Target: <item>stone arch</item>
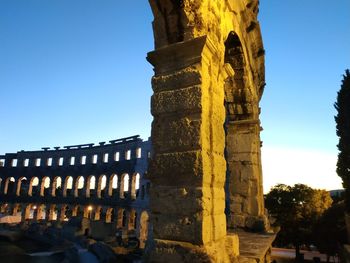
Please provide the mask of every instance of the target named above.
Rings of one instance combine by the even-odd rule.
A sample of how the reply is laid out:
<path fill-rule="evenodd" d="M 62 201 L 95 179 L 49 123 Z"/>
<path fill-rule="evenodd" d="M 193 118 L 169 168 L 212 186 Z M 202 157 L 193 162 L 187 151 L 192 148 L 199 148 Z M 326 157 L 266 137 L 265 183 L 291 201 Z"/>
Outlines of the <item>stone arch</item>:
<path fill-rule="evenodd" d="M 92 219 L 93 212 L 94 208 L 92 205 L 88 205 L 84 207 L 83 217 L 85 218 Z"/>
<path fill-rule="evenodd" d="M 39 184 L 40 182 L 38 177 L 32 177 L 30 180 L 28 194 L 30 196 L 35 196 L 40 194 Z"/>
<path fill-rule="evenodd" d="M 7 214 L 9 209 L 9 205 L 6 203 L 1 205 L 0 213 Z"/>
<path fill-rule="evenodd" d="M 47 220 L 50 221 L 56 221 L 58 218 L 58 209 L 56 204 L 51 204 L 48 206 L 47 213 Z"/>
<path fill-rule="evenodd" d="M 72 176 L 68 176 L 65 178 L 63 190 L 63 195 L 64 197 L 69 196 L 70 196 L 73 188 L 73 178 Z"/>
<path fill-rule="evenodd" d="M 72 210 L 70 206 L 66 204 L 62 205 L 59 209 L 59 221 L 67 221 L 71 218 L 72 214 Z"/>
<path fill-rule="evenodd" d="M 254 113 L 254 104 L 253 100 L 255 99 L 252 93 L 251 88 L 248 83 L 247 79 L 248 77 L 245 70 L 246 64 L 245 56 L 243 47 L 239 37 L 235 32 L 230 32 L 225 43 L 225 57 L 224 59 L 226 64 L 230 65 L 233 71 L 228 77 L 225 82 L 225 88 L 224 86 L 225 95 L 226 121 L 230 121 L 245 120 L 251 118 Z"/>
<path fill-rule="evenodd" d="M 78 176 L 75 181 L 74 188 L 74 196 L 77 197 L 81 197 L 82 195 L 82 194 L 84 187 L 84 181 L 85 181 L 83 176 Z"/>
<path fill-rule="evenodd" d="M 117 174 L 112 174 L 112 175 L 109 180 L 108 189 L 108 196 L 112 196 L 112 197 L 116 195 L 118 187 L 118 178 Z"/>
<path fill-rule="evenodd" d="M 221 240 L 226 240 L 232 244 L 237 242 L 226 232 L 226 217 L 224 212 L 225 180 L 226 173 L 225 144 L 225 81 L 234 76 L 234 70 L 228 63 L 224 64 L 225 46 L 225 39 L 231 31 L 236 31 L 243 41 L 246 60 L 245 68 L 249 86 L 255 91 L 261 87 L 257 83 L 264 79 L 261 64 L 263 52 L 259 24 L 257 20 L 258 1 L 237 0 L 233 1 L 213 1 L 209 0 L 195 1 L 150 0 L 154 19 L 153 24 L 155 40 L 155 51 L 148 53 L 147 59 L 154 67 L 154 75 L 152 79 L 153 93 L 151 107 L 153 118 L 151 137 L 154 147 L 149 172 L 152 183 L 151 191 L 152 203 L 153 236 L 156 241 L 150 248 L 151 259 L 159 263 L 161 258 L 167 257 L 174 259 L 175 254 L 196 254 L 195 249 L 203 249 L 205 261 L 228 262 L 234 250 L 239 253 L 233 246 L 226 250 Z M 256 111 L 257 107 L 250 107 L 249 102 L 255 102 L 250 89 L 241 91 L 248 94 L 246 109 L 232 108 L 237 112 L 250 114 L 250 110 Z M 195 195 L 187 194 L 181 197 L 169 193 L 169 189 L 183 189 L 184 193 L 196 193 Z M 191 243 L 195 248 L 185 248 L 181 242 Z M 255 199 L 262 203 L 262 195 L 256 194 Z M 208 212 L 194 215 L 193 211 L 200 211 L 204 209 Z M 194 202 L 190 207 L 184 207 L 183 202 Z M 177 231 L 167 232 L 169 224 Z M 167 245 L 167 250 L 164 250 L 163 240 Z M 246 99 L 238 93 L 236 97 Z M 239 168 L 242 175 L 245 169 Z M 172 208 L 165 206 L 171 203 Z M 252 199 L 244 200 L 250 203 Z M 161 224 L 155 222 L 167 222 Z"/>
<path fill-rule="evenodd" d="M 133 174 L 131 181 L 131 190 L 130 188 L 131 199 L 136 199 L 138 195 L 140 183 L 140 174 L 138 173 L 134 173 L 136 174 Z"/>
<path fill-rule="evenodd" d="M 9 177 L 5 179 L 4 192 L 5 195 L 12 195 L 14 193 L 15 189 L 15 183 L 16 181 L 14 177 Z"/>
<path fill-rule="evenodd" d="M 119 187 L 120 193 L 120 198 L 123 199 L 127 196 L 126 195 L 129 191 L 129 174 L 125 173 L 123 175 L 122 173 L 121 179 L 119 184 L 120 188 Z"/>
<path fill-rule="evenodd" d="M 262 200 L 262 181 L 260 145 L 259 97 L 258 90 L 251 87 L 250 77 L 247 71 L 247 64 L 245 52 L 239 36 L 234 32 L 230 32 L 225 43 L 225 63 L 229 65 L 233 71 L 226 80 L 224 85 L 225 97 L 225 103 L 224 101 L 226 115 L 224 127 L 225 133 L 226 184 L 226 215 L 229 228 L 252 228 L 255 223 L 264 213 L 264 206 Z"/>
<path fill-rule="evenodd" d="M 90 175 L 87 179 L 86 186 L 86 197 L 94 197 L 96 188 L 96 177 L 94 175 Z"/>
<path fill-rule="evenodd" d="M 62 181 L 61 177 L 57 176 L 52 180 L 52 182 L 51 195 L 55 197 L 57 196 L 61 196 L 63 192 L 62 191 Z"/>
<path fill-rule="evenodd" d="M 72 216 L 77 217 L 82 217 L 83 215 L 83 210 L 81 206 L 79 205 L 75 205 L 74 207 L 73 205 L 72 212 Z"/>
<path fill-rule="evenodd" d="M 36 205 L 31 203 L 32 204 L 28 204 L 25 208 L 24 215 L 24 220 L 30 220 L 35 218 L 35 210 L 37 209 Z"/>
<path fill-rule="evenodd" d="M 50 178 L 47 176 L 43 178 L 42 179 L 40 187 L 40 196 L 48 196 L 48 192 L 50 187 Z"/>
<path fill-rule="evenodd" d="M 43 220 L 47 219 L 46 209 L 46 205 L 44 204 L 38 204 L 36 210 L 37 210 L 36 214 L 36 218 L 34 219 L 39 220 Z"/>
<path fill-rule="evenodd" d="M 28 182 L 27 178 L 22 176 L 22 177 L 19 178 L 17 182 L 16 193 L 17 196 L 22 196 L 27 194 L 28 192 Z"/>
<path fill-rule="evenodd" d="M 100 198 L 103 196 L 105 196 L 106 189 L 107 185 L 107 176 L 105 175 L 101 175 L 101 177 L 100 175 L 98 179 L 97 190 L 97 197 Z"/>
<path fill-rule="evenodd" d="M 149 216 L 147 211 L 143 211 L 140 216 L 139 219 L 139 232 L 140 248 L 144 248 L 147 240 L 148 239 L 149 223 Z"/>

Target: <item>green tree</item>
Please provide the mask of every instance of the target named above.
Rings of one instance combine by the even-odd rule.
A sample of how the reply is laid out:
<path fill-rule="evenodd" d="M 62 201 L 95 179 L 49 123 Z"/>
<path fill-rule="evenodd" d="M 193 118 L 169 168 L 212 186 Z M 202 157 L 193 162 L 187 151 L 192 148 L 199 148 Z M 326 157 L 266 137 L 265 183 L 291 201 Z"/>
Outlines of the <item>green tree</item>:
<path fill-rule="evenodd" d="M 336 125 L 336 133 L 339 138 L 338 149 L 339 150 L 337 166 L 337 173 L 342 179 L 345 190 L 345 197 L 346 211 L 350 214 L 350 72 L 347 68 L 343 77 L 342 84 L 337 96 L 337 100 L 334 106 L 338 113 L 335 117 Z"/>
<path fill-rule="evenodd" d="M 296 250 L 296 257 L 298 258 L 300 254 L 300 248 L 302 244 L 310 245 L 312 241 L 312 230 L 318 219 L 326 209 L 330 207 L 332 203 L 332 200 L 328 192 L 324 190 L 319 190 L 313 189 L 306 185 L 302 184 L 297 184 L 293 186 L 278 184 L 266 195 L 265 204 L 270 213 L 276 220 L 276 224 L 280 226 L 280 230 L 277 236 L 275 243 L 278 246 L 285 247 L 292 244 Z"/>
<path fill-rule="evenodd" d="M 345 206 L 344 202 L 334 203 L 329 209 L 327 209 L 324 213 L 319 219 L 314 228 L 314 237 L 315 243 L 320 252 L 327 254 L 327 262 L 329 262 L 330 256 L 335 256 L 339 253 L 338 249 L 344 244 L 345 244 L 347 239 L 346 232 L 345 220 L 344 216 Z"/>

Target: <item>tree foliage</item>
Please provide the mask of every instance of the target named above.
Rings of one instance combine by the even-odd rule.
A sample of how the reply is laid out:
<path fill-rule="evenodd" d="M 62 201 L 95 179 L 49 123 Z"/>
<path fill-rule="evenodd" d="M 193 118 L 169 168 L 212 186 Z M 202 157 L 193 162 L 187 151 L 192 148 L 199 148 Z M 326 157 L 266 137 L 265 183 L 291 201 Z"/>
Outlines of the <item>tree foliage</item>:
<path fill-rule="evenodd" d="M 334 203 L 329 209 L 328 208 L 320 218 L 314 227 L 314 237 L 315 243 L 320 252 L 328 255 L 328 260 L 330 256 L 334 256 L 338 254 L 338 250 L 347 240 L 345 220 L 344 216 L 345 206 L 344 202 Z"/>
<path fill-rule="evenodd" d="M 346 211 L 350 213 L 350 71 L 346 70 L 343 76 L 342 84 L 337 96 L 337 100 L 334 106 L 338 113 L 335 117 L 336 125 L 336 131 L 339 138 L 338 149 L 339 150 L 337 166 L 337 173 L 342 179 L 345 190 L 345 195 Z"/>
<path fill-rule="evenodd" d="M 280 226 L 280 232 L 279 232 L 275 242 L 277 246 L 285 247 L 292 244 L 296 249 L 296 253 L 298 257 L 301 244 L 307 245 L 311 244 L 313 227 L 324 211 L 331 206 L 332 200 L 328 192 L 324 190 L 319 190 L 313 189 L 303 184 L 297 184 L 293 186 L 279 184 L 274 187 L 271 190 L 266 196 L 265 204 L 270 213 L 276 220 L 276 224 Z"/>

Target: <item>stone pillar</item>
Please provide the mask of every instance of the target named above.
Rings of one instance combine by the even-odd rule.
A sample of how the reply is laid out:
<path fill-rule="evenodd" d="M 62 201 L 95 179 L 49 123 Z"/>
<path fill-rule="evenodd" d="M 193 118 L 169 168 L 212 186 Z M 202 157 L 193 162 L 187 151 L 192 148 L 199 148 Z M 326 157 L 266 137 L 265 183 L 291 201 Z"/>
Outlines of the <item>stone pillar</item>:
<path fill-rule="evenodd" d="M 32 205 L 30 204 L 29 204 L 25 206 L 25 204 L 23 205 L 26 207 L 22 208 L 22 221 L 28 220 L 29 219 Z"/>
<path fill-rule="evenodd" d="M 37 221 L 42 220 L 43 220 L 43 219 L 45 208 L 44 209 L 45 205 L 38 205 L 37 208 L 37 213 L 36 217 Z M 48 215 L 45 215 L 45 219 L 47 216 Z"/>
<path fill-rule="evenodd" d="M 101 219 L 101 215 L 102 211 L 103 211 L 101 206 L 96 206 L 96 207 L 93 214 L 93 220 L 97 221 Z"/>
<path fill-rule="evenodd" d="M 260 121 L 258 119 L 244 120 L 231 121 L 226 125 L 227 129 L 227 150 L 228 167 L 230 175 L 229 184 L 230 208 L 229 227 L 234 228 L 238 227 L 247 228 L 258 231 L 264 231 L 267 227 L 267 221 L 265 214 L 263 200 L 262 173 L 261 163 L 260 136 Z"/>
<path fill-rule="evenodd" d="M 32 207 L 33 211 L 33 216 L 32 220 L 35 221 L 39 220 L 38 219 L 38 213 L 39 207 L 37 205 L 33 205 Z"/>
<path fill-rule="evenodd" d="M 25 204 L 22 204 L 21 211 L 21 222 L 23 222 L 27 219 L 26 218 L 27 209 Z"/>
<path fill-rule="evenodd" d="M 122 228 L 123 226 L 123 217 L 124 209 L 120 208 L 119 210 L 118 208 L 117 217 L 117 228 Z"/>
<path fill-rule="evenodd" d="M 135 228 L 136 212 L 134 209 L 132 209 L 128 212 L 127 217 L 127 229 L 130 230 L 134 230 Z"/>
<path fill-rule="evenodd" d="M 154 67 L 155 75 L 152 81 L 154 93 L 151 104 L 151 110 L 154 117 L 152 125 L 152 139 L 154 155 L 150 168 L 150 172 L 152 184 L 150 197 L 155 244 L 156 248 L 151 255 L 154 262 L 180 262 L 184 252 L 189 257 L 189 261 L 208 260 L 214 259 L 218 262 L 229 262 L 238 252 L 238 237 L 230 238 L 226 237 L 225 194 L 224 189 L 226 166 L 224 155 L 225 137 L 223 126 L 225 120 L 224 95 L 223 85 L 226 76 L 225 71 L 219 68 L 220 63 L 219 52 L 212 41 L 206 35 L 188 41 L 167 46 L 148 54 L 148 59 Z M 227 243 L 231 247 L 226 251 Z"/>
<path fill-rule="evenodd" d="M 53 221 L 54 219 L 54 215 L 56 207 L 56 205 L 52 204 L 48 206 L 47 205 L 46 216 L 46 220 L 49 221 Z M 58 214 L 57 217 L 58 219 Z"/>
<path fill-rule="evenodd" d="M 63 206 L 59 206 L 57 212 L 58 210 L 58 214 L 57 217 L 58 221 L 64 221 L 65 217 L 66 209 L 66 205 L 61 205 Z"/>
<path fill-rule="evenodd" d="M 21 204 L 14 204 L 12 208 L 12 215 L 15 216 L 17 215 L 20 205 Z"/>
<path fill-rule="evenodd" d="M 122 199 L 124 198 L 124 180 L 125 174 L 124 174 L 120 176 L 120 180 L 118 180 L 118 186 L 119 194 L 119 198 Z"/>

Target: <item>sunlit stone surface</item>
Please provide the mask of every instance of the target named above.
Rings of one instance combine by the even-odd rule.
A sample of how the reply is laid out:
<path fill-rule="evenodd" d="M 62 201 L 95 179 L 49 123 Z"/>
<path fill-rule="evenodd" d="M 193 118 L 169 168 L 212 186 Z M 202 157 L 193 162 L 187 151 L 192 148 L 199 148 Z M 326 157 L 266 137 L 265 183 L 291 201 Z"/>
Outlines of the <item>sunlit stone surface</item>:
<path fill-rule="evenodd" d="M 151 221 L 153 225 L 154 242 L 148 244 L 148 261 L 153 262 L 233 262 L 239 259 L 239 237 L 235 234 L 226 234 L 233 229 L 242 228 L 263 232 L 268 226 L 265 214 L 263 199 L 260 147 L 260 138 L 259 103 L 265 83 L 264 76 L 264 53 L 259 24 L 257 20 L 258 0 L 150 0 L 154 18 L 153 26 L 155 42 L 155 51 L 149 53 L 147 59 L 154 67 L 155 74 L 152 80 L 154 93 L 151 100 L 151 110 L 154 117 L 152 127 L 153 159 L 150 166 L 151 192 Z M 225 216 L 225 199 L 228 208 Z M 228 189 L 225 194 L 225 184 Z"/>

